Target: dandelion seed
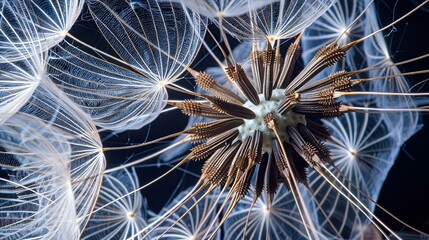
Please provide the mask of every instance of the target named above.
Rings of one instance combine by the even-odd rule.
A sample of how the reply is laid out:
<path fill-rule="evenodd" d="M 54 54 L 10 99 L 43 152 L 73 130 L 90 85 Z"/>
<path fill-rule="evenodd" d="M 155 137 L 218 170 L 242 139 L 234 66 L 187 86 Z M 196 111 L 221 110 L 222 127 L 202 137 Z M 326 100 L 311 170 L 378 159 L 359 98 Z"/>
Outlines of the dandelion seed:
<path fill-rule="evenodd" d="M 365 13 L 362 17 L 358 18 L 365 8 L 369 1 L 359 1 L 339 0 L 324 14 L 320 16 L 317 20 L 304 31 L 302 39 L 303 52 L 302 56 L 305 63 L 308 63 L 316 52 L 323 46 L 338 39 L 338 45 L 344 45 L 360 38 L 371 32 L 365 32 L 370 21 L 368 16 L 371 13 Z M 367 66 L 366 59 L 361 46 L 355 46 L 347 52 L 346 57 L 328 69 L 322 72 L 322 76 L 318 77 L 324 77 L 337 71 L 342 70 L 354 71 L 355 70 L 361 69 Z"/>
<path fill-rule="evenodd" d="M 278 0 L 272 0 L 261 2 L 260 1 L 252 2 L 245 0 L 235 0 L 231 1 L 227 0 L 214 1 L 208 2 L 210 1 L 194 0 L 189 1 L 177 0 L 172 1 L 182 3 L 186 7 L 193 11 L 198 13 L 201 15 L 209 17 L 213 19 L 224 17 L 230 17 L 239 16 L 247 13 L 253 10 L 256 10 L 264 6 L 268 5 Z"/>
<path fill-rule="evenodd" d="M 62 129 L 46 123 L 36 117 L 19 113 L 14 115 L 1 125 L 0 139 L 3 150 L 1 154 L 1 164 L 2 170 L 7 170 L 10 174 L 8 178 L 0 178 L 2 193 L 0 208 L 0 219 L 2 223 L 0 229 L 0 236 L 6 239 L 29 238 L 78 238 L 83 230 L 97 198 L 100 181 L 99 175 L 104 169 L 104 160 L 102 156 L 91 155 L 81 139 L 84 135 L 71 135 Z"/>
<path fill-rule="evenodd" d="M 350 189 L 354 189 L 355 185 L 359 190 L 351 190 L 360 200 L 363 204 L 372 209 L 376 206 L 368 200 L 368 196 L 372 199 L 377 199 L 379 193 L 387 174 L 394 163 L 398 153 L 401 139 L 396 138 L 395 134 L 390 131 L 382 115 L 371 115 L 367 113 L 350 113 L 341 118 L 325 121 L 323 122 L 329 129 L 332 134 L 332 139 L 326 143 L 331 152 L 333 161 L 336 167 L 340 170 L 341 174 L 337 174 L 339 179 Z M 342 237 L 353 239 L 359 238 L 363 232 L 362 228 L 370 223 L 360 212 L 350 206 L 350 202 L 341 196 L 322 178 L 316 173 L 313 172 L 309 174 L 309 181 L 316 200 L 324 210 L 326 215 L 319 214 L 319 223 L 322 228 L 333 234 L 340 232 Z M 329 221 L 335 224 L 331 226 Z"/>
<path fill-rule="evenodd" d="M 146 224 L 145 216 L 146 212 L 146 203 L 139 192 L 136 192 L 128 197 L 120 200 L 97 212 L 97 206 L 102 206 L 138 188 L 139 185 L 137 175 L 135 171 L 130 172 L 126 170 L 122 170 L 109 174 L 105 174 L 95 209 L 95 213 L 91 217 L 87 227 L 84 230 L 82 239 L 104 239 L 108 238 L 125 239 L 135 234 L 143 229 Z"/>
<path fill-rule="evenodd" d="M 64 45 L 59 46 L 49 70 L 54 80 L 62 90 L 91 116 L 98 126 L 108 129 L 122 131 L 129 129 L 138 129 L 155 119 L 161 112 L 165 106 L 165 101 L 168 97 L 165 85 L 175 82 L 194 58 L 199 48 L 201 40 L 203 21 L 198 15 L 192 14 L 188 20 L 179 4 L 169 3 L 159 3 L 155 1 L 149 0 L 136 4 L 125 1 L 92 1 L 89 5 L 91 15 L 102 34 L 108 42 L 112 50 L 111 54 L 101 52 L 74 37 L 71 39 L 95 50 L 100 56 L 89 54 L 74 45 L 74 41 L 66 40 Z M 175 18 L 183 19 L 183 22 L 177 22 Z"/>
<path fill-rule="evenodd" d="M 213 221 L 217 222 L 216 218 L 217 204 L 217 200 L 218 196 L 216 192 L 205 197 L 200 202 L 201 195 L 193 196 L 186 204 L 182 206 L 169 217 L 167 221 L 163 222 L 151 235 L 151 238 L 172 239 L 184 239 L 182 240 L 201 239 L 210 229 L 210 225 Z M 162 216 L 168 212 L 172 207 L 181 202 L 183 198 L 189 194 L 191 189 L 189 189 L 177 195 L 177 197 L 167 206 L 161 211 L 159 215 L 151 220 L 155 222 L 163 221 Z M 220 234 L 217 234 L 215 239 L 220 239 Z M 183 217 L 182 215 L 186 213 Z"/>
<path fill-rule="evenodd" d="M 271 43 L 276 40 L 290 38 L 300 33 L 329 8 L 335 1 L 327 0 L 293 1 L 220 1 L 216 3 L 207 4 L 202 1 L 194 1 L 206 5 L 210 5 L 211 8 L 199 12 L 206 16 L 213 17 L 213 21 L 221 28 L 225 29 L 230 35 L 240 39 L 264 39 L 267 37 Z M 193 10 L 200 4 L 185 3 L 183 4 Z"/>
<path fill-rule="evenodd" d="M 31 13 L 26 3 L 11 3 L 7 1 L 2 1 L 3 6 L 0 21 L 2 25 L 1 29 L 0 44 L 6 49 L 0 48 L 2 53 L 0 57 L 0 83 L 1 81 L 0 92 L 1 99 L 0 106 L 0 112 L 3 118 L 12 116 L 15 113 L 25 104 L 26 104 L 34 92 L 41 82 L 47 79 L 46 67 L 47 53 L 41 50 L 39 45 L 34 43 L 42 43 L 46 40 L 40 37 L 35 30 L 37 23 L 27 19 L 31 17 Z M 15 41 L 22 42 L 29 45 L 22 48 L 16 45 Z M 7 119 L 0 118 L 0 123 Z M 16 28 L 20 30 L 13 30 Z"/>
<path fill-rule="evenodd" d="M 0 26 L 0 50 L 3 54 L 0 58 L 0 63 L 5 63 L 25 60 L 40 52 L 45 52 L 62 41 L 77 19 L 84 5 L 84 0 L 54 0 L 43 1 L 21 0 L 19 1 L 1 1 Z"/>

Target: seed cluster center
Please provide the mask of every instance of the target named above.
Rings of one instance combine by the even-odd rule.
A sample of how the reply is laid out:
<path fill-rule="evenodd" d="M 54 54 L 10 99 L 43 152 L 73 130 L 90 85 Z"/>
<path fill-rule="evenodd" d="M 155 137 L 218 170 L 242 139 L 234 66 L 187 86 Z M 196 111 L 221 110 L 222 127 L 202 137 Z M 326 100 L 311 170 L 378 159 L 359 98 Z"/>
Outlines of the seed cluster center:
<path fill-rule="evenodd" d="M 253 111 L 256 115 L 255 119 L 244 120 L 244 124 L 243 124 L 238 128 L 239 134 L 237 137 L 237 140 L 244 141 L 248 137 L 253 136 L 254 132 L 258 130 L 263 133 L 263 141 L 262 148 L 263 152 L 271 152 L 272 146 L 272 142 L 275 138 L 274 133 L 266 125 L 264 121 L 265 116 L 270 113 L 275 117 L 278 129 L 285 129 L 289 126 L 295 126 L 299 123 L 306 125 L 306 120 L 304 115 L 299 114 L 289 111 L 282 115 L 278 113 L 277 109 L 279 106 L 281 101 L 285 98 L 284 89 L 274 89 L 271 97 L 269 100 L 265 100 L 264 94 L 258 94 L 260 102 L 257 106 L 248 100 L 243 106 Z M 279 131 L 279 137 L 284 141 L 289 142 L 289 137 L 287 131 Z"/>

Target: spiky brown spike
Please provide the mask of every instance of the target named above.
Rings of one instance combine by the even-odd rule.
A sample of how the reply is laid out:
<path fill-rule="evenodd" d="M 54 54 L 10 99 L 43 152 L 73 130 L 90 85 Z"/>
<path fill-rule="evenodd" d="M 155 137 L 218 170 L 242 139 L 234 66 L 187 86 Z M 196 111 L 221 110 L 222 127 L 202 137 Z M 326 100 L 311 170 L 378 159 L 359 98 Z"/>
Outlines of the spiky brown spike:
<path fill-rule="evenodd" d="M 283 143 L 283 145 L 288 156 L 288 159 L 293 159 L 293 161 L 290 161 L 292 170 L 297 180 L 302 183 L 306 186 L 308 187 L 307 174 L 307 170 L 306 170 L 309 165 L 307 163 L 294 149 L 291 145 L 287 143 Z"/>
<path fill-rule="evenodd" d="M 323 142 L 319 141 L 317 145 L 316 143 L 316 147 L 319 151 L 319 157 L 322 161 L 327 163 L 333 166 L 334 166 L 334 162 L 332 160 L 330 153 L 330 151 L 327 146 Z"/>
<path fill-rule="evenodd" d="M 329 105 L 333 103 L 334 101 L 334 88 L 325 88 L 325 89 L 309 91 L 303 92 L 299 94 L 299 103 L 302 104 L 314 104 Z"/>
<path fill-rule="evenodd" d="M 308 165 L 302 158 L 302 157 L 298 155 L 292 146 L 286 143 L 283 143 L 283 147 L 285 148 L 286 157 L 282 152 L 278 142 L 275 139 L 273 142 L 273 151 L 277 168 L 285 180 L 291 177 L 287 165 L 287 161 L 288 161 L 294 176 L 297 180 L 305 185 L 308 185 L 307 180 L 307 176 L 306 169 Z"/>
<path fill-rule="evenodd" d="M 242 198 L 246 196 L 250 188 L 251 183 L 252 179 L 255 169 L 256 166 L 252 166 L 246 173 L 245 171 L 245 177 L 243 181 L 238 185 L 237 194 Z"/>
<path fill-rule="evenodd" d="M 351 91 L 351 90 L 353 87 L 352 80 L 351 82 L 351 77 L 345 76 L 338 78 L 334 80 L 334 86 L 335 90 L 340 91 Z"/>
<path fill-rule="evenodd" d="M 250 60 L 252 72 L 255 83 L 255 89 L 258 93 L 262 93 L 262 84 L 264 81 L 264 69 L 262 56 L 262 52 L 257 50 L 256 44 L 254 41 L 253 45 L 253 49 L 250 55 Z"/>
<path fill-rule="evenodd" d="M 283 156 L 281 149 L 277 140 L 273 140 L 272 147 L 273 145 L 273 149 L 274 159 L 276 162 L 277 168 L 281 171 L 287 170 L 288 166 L 287 165 L 287 156 Z"/>
<path fill-rule="evenodd" d="M 316 154 L 320 160 L 324 162 L 328 162 L 329 164 L 333 164 L 333 163 L 330 157 L 330 153 L 328 148 L 321 142 L 321 140 L 316 138 L 315 136 L 306 125 L 302 124 L 298 124 L 297 127 L 298 130 L 304 140 L 305 141 L 309 143 L 317 149 Z"/>
<path fill-rule="evenodd" d="M 241 171 L 244 171 L 249 166 L 248 164 L 249 160 L 248 156 L 250 151 L 251 151 L 252 137 L 247 137 L 244 141 L 239 150 L 237 154 L 235 164 L 234 162 L 234 167 L 235 167 Z"/>
<path fill-rule="evenodd" d="M 319 97 L 318 103 L 322 105 L 330 105 L 334 103 L 334 95 L 335 89 L 333 88 L 328 88 L 319 91 L 319 94 L 318 99 Z"/>
<path fill-rule="evenodd" d="M 242 65 L 236 64 L 234 73 L 233 74 L 233 79 L 237 84 L 241 90 L 248 100 L 252 102 L 254 105 L 258 105 L 260 103 L 258 94 L 241 66 Z"/>
<path fill-rule="evenodd" d="M 255 197 L 258 198 L 261 194 L 264 188 L 265 184 L 265 177 L 267 172 L 268 160 L 269 158 L 268 153 L 265 153 L 262 158 L 261 162 L 258 169 L 256 181 L 255 190 Z"/>
<path fill-rule="evenodd" d="M 316 53 L 314 57 L 316 58 L 320 58 L 328 62 L 331 61 L 330 64 L 331 65 L 335 63 L 339 60 L 343 58 L 345 53 L 343 48 L 339 46 L 335 43 L 332 43 L 320 48 Z"/>
<path fill-rule="evenodd" d="M 226 144 L 228 144 L 232 142 L 238 135 L 238 130 L 233 129 L 226 132 L 213 137 L 206 142 L 208 143 L 204 143 L 196 146 L 191 149 L 191 159 L 198 160 L 200 160 L 209 157 L 212 153 Z"/>
<path fill-rule="evenodd" d="M 245 101 L 242 99 L 236 94 L 227 88 L 221 85 L 211 76 L 203 72 L 201 72 L 194 76 L 196 84 L 202 88 L 204 90 L 211 93 L 216 96 L 227 101 L 229 101 L 238 104 L 243 104 Z"/>
<path fill-rule="evenodd" d="M 316 153 L 317 151 L 316 147 L 307 142 L 302 146 L 302 153 L 301 153 L 304 159 L 308 163 L 310 167 L 314 169 L 318 164 L 316 158 L 317 157 Z"/>
<path fill-rule="evenodd" d="M 279 181 L 278 171 L 273 154 L 272 153 L 268 163 L 267 172 L 268 176 L 267 177 L 267 182 L 266 187 L 268 195 L 269 193 L 270 199 L 270 203 L 271 203 L 273 198 L 277 191 L 279 186 Z"/>
<path fill-rule="evenodd" d="M 317 137 L 320 139 L 325 140 L 333 139 L 331 137 L 331 135 L 327 128 L 320 124 L 312 120 L 308 119 L 306 119 L 307 123 L 307 126 L 312 133 Z"/>
<path fill-rule="evenodd" d="M 202 167 L 202 173 L 201 177 L 212 184 L 211 180 L 216 173 L 217 169 L 215 167 L 216 162 L 215 161 L 222 157 L 222 156 L 229 147 L 230 149 L 230 145 L 224 145 L 224 146 L 216 150 L 204 163 Z"/>
<path fill-rule="evenodd" d="M 228 170 L 231 163 L 232 162 L 241 143 L 237 142 L 231 145 L 227 145 L 223 148 L 216 151 L 217 154 L 213 154 L 205 163 L 203 167 L 203 174 L 206 178 L 208 180 L 213 184 L 211 185 L 217 186 L 221 184 L 221 183 L 225 183 L 228 175 Z"/>
<path fill-rule="evenodd" d="M 290 45 L 286 54 L 283 65 L 281 73 L 276 82 L 276 88 L 285 89 L 289 82 L 290 82 L 294 67 L 301 53 L 300 37 L 298 37 L 295 41 L 295 42 Z"/>
<path fill-rule="evenodd" d="M 253 164 L 258 164 L 261 162 L 262 156 L 262 151 L 263 137 L 262 132 L 258 130 L 259 131 L 255 131 L 252 137 L 251 148 L 249 152 L 248 158 L 250 163 Z"/>
<path fill-rule="evenodd" d="M 265 99 L 266 100 L 270 100 L 272 93 L 274 82 L 274 67 L 275 55 L 275 51 L 276 50 L 272 49 L 270 42 L 267 43 L 267 48 L 264 53 L 263 57 L 264 67 L 265 71 L 264 72 L 263 91 Z"/>
<path fill-rule="evenodd" d="M 291 144 L 293 148 L 306 162 L 311 168 L 318 166 L 318 165 L 321 161 L 318 157 L 317 152 L 318 154 L 318 149 L 314 145 L 309 142 L 307 142 L 305 138 L 301 135 L 300 131 L 295 127 L 287 127 L 287 130 L 291 137 Z"/>
<path fill-rule="evenodd" d="M 337 102 L 328 105 L 312 104 L 299 104 L 301 103 L 296 104 L 292 110 L 297 113 L 313 117 L 319 117 L 332 118 L 341 116 L 343 113 L 340 109 L 341 104 Z"/>
<path fill-rule="evenodd" d="M 294 107 L 297 103 L 299 99 L 300 94 L 293 92 L 289 93 L 287 93 L 285 97 L 280 103 L 277 109 L 278 113 L 282 115 L 284 114 Z"/>
<path fill-rule="evenodd" d="M 240 118 L 249 119 L 253 119 L 256 117 L 255 113 L 251 110 L 243 106 L 228 102 L 225 101 L 216 97 L 206 96 L 205 96 L 208 100 L 212 102 L 213 106 L 213 108 L 220 112 L 236 117 Z"/>
<path fill-rule="evenodd" d="M 208 139 L 214 136 L 225 132 L 234 128 L 238 127 L 244 123 L 244 119 L 234 118 L 229 118 L 231 119 L 227 119 L 210 122 L 195 123 L 193 127 L 189 129 L 184 131 L 184 133 L 191 134 L 191 141 L 196 142 L 200 142 Z"/>
<path fill-rule="evenodd" d="M 197 116 L 213 118 L 221 119 L 224 118 L 230 118 L 230 116 L 215 109 L 210 105 L 205 103 L 198 102 L 194 100 L 185 100 L 180 102 L 168 101 L 167 103 L 180 109 L 181 109 L 182 113 L 188 116 Z"/>
<path fill-rule="evenodd" d="M 283 155 L 280 147 L 277 141 L 275 140 L 273 140 L 273 152 L 274 158 L 277 168 L 281 175 L 285 180 L 285 186 L 290 189 L 291 186 L 289 184 L 291 177 L 292 177 L 289 171 L 289 169 L 287 165 L 287 161 L 289 161 L 288 157 Z"/>
<path fill-rule="evenodd" d="M 312 91 L 318 89 L 322 89 L 331 87 L 335 87 L 335 82 L 344 82 L 348 79 L 350 81 L 349 73 L 345 71 L 342 70 L 331 74 L 325 78 L 322 79 L 305 85 L 299 88 L 297 91 L 302 92 L 308 91 Z M 350 82 L 350 86 L 351 88 L 351 84 Z"/>
<path fill-rule="evenodd" d="M 305 140 L 299 132 L 297 128 L 292 126 L 288 126 L 286 130 L 290 136 L 291 141 L 290 141 L 293 148 L 309 165 L 312 169 L 315 165 L 312 158 L 315 154 L 316 150 L 314 146 L 313 146 L 307 142 Z"/>
<path fill-rule="evenodd" d="M 316 54 L 313 58 L 308 64 L 294 79 L 287 87 L 286 90 L 287 92 L 292 91 L 296 91 L 299 89 L 312 79 L 316 75 L 321 72 L 325 68 L 334 64 L 345 56 L 345 50 L 337 45 L 333 43 L 321 48 Z"/>
<path fill-rule="evenodd" d="M 235 71 L 234 65 L 233 64 L 225 52 L 221 49 L 223 55 L 227 64 L 226 68 L 224 69 L 225 75 L 228 81 L 233 81 L 233 74 Z"/>

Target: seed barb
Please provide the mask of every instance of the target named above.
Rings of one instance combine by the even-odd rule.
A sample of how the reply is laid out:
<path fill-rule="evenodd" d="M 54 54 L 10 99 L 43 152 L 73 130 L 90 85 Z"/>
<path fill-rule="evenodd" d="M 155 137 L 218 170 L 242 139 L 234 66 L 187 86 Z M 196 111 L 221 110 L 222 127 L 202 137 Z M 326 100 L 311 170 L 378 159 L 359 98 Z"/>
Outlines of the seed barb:
<path fill-rule="evenodd" d="M 342 47 L 339 47 L 335 42 L 330 44 L 323 47 L 317 52 L 313 58 L 308 64 L 292 81 L 286 88 L 286 92 L 295 91 L 311 80 L 314 76 L 321 72 L 325 68 L 334 64 L 344 57 L 346 52 Z"/>
<path fill-rule="evenodd" d="M 226 182 L 228 174 L 228 170 L 233 159 L 241 143 L 240 142 L 236 142 L 231 145 L 227 144 L 223 147 L 219 149 L 210 157 L 206 160 L 203 166 L 202 170 L 203 174 L 206 178 L 206 180 L 210 181 L 212 185 L 217 186 Z"/>
<path fill-rule="evenodd" d="M 242 99 L 236 94 L 227 88 L 221 85 L 211 76 L 203 72 L 200 72 L 194 76 L 196 84 L 206 91 L 213 94 L 215 96 L 224 100 L 237 104 L 243 104 L 244 100 Z"/>
<path fill-rule="evenodd" d="M 279 187 L 279 182 L 280 177 L 279 175 L 279 171 L 276 165 L 275 160 L 274 154 L 270 154 L 269 160 L 268 162 L 267 173 L 266 173 L 268 177 L 266 186 L 267 192 L 269 196 L 269 203 L 271 204 L 277 191 Z"/>
<path fill-rule="evenodd" d="M 253 78 L 255 82 L 255 88 L 258 94 L 263 92 L 262 91 L 262 85 L 264 81 L 264 69 L 262 55 L 263 55 L 261 51 L 257 50 L 256 42 L 254 42 L 252 46 L 253 46 L 253 49 L 250 55 L 250 59 L 252 72 Z"/>
<path fill-rule="evenodd" d="M 195 160 L 199 160 L 204 159 L 210 156 L 213 152 L 227 144 L 229 144 L 236 138 L 238 134 L 238 130 L 233 129 L 226 132 L 213 137 L 206 142 L 196 146 L 191 149 L 191 155 L 190 157 Z"/>
<path fill-rule="evenodd" d="M 275 51 L 272 47 L 270 42 L 268 41 L 267 45 L 267 49 L 265 50 L 263 55 L 264 71 L 263 91 L 265 99 L 265 100 L 269 100 L 271 97 L 274 83 L 274 67 L 275 55 Z"/>
<path fill-rule="evenodd" d="M 295 42 L 290 45 L 288 49 L 284 60 L 282 69 L 280 74 L 276 81 L 275 87 L 280 89 L 284 89 L 290 82 L 294 67 L 295 68 L 296 63 L 300 56 L 302 49 L 300 43 L 301 38 L 302 34 L 300 34 L 295 41 Z M 276 47 L 279 48 L 279 46 Z"/>
<path fill-rule="evenodd" d="M 274 115 L 272 113 L 268 113 L 264 118 L 264 121 L 268 128 L 274 131 L 277 125 L 277 123 L 276 123 Z"/>
<path fill-rule="evenodd" d="M 232 74 L 233 78 L 232 78 L 237 84 L 241 90 L 248 100 L 252 102 L 254 105 L 258 105 L 260 103 L 257 91 L 255 89 L 241 66 L 242 65 L 236 64 L 235 67 L 234 71 Z"/>
<path fill-rule="evenodd" d="M 312 120 L 308 119 L 307 120 L 307 125 L 306 125 L 313 134 L 318 138 L 324 140 L 330 140 L 332 139 L 330 134 L 327 128 L 320 124 Z"/>
<path fill-rule="evenodd" d="M 262 156 L 262 149 L 263 139 L 262 132 L 260 131 L 255 131 L 251 140 L 251 148 L 250 148 L 248 157 L 251 164 L 258 164 L 261 162 Z"/>
<path fill-rule="evenodd" d="M 292 167 L 293 174 L 297 180 L 307 186 L 308 185 L 307 178 L 306 167 L 309 165 L 304 161 L 302 160 L 300 156 L 298 156 L 292 146 L 286 143 L 282 143 L 285 148 L 286 156 L 282 152 L 280 146 L 277 140 L 273 140 L 273 150 L 275 162 L 278 170 L 281 174 L 285 180 L 291 177 L 288 169 L 288 165 Z M 285 181 L 287 187 L 289 188 L 287 181 Z"/>
<path fill-rule="evenodd" d="M 213 108 L 217 110 L 219 112 L 232 116 L 240 118 L 249 119 L 253 119 L 256 117 L 255 113 L 251 110 L 243 106 L 228 102 L 219 98 L 210 96 L 205 96 L 208 100 L 212 102 L 213 106 Z"/>
<path fill-rule="evenodd" d="M 291 110 L 298 102 L 300 96 L 299 93 L 293 92 L 286 94 L 285 98 L 282 100 L 277 109 L 278 113 L 283 115 L 284 114 Z"/>
<path fill-rule="evenodd" d="M 332 103 L 328 105 L 312 104 L 307 104 L 297 103 L 293 109 L 292 110 L 297 113 L 312 117 L 321 118 L 333 118 L 341 116 L 343 113 L 342 109 L 339 108 L 343 105 L 337 102 Z"/>
<path fill-rule="evenodd" d="M 260 162 L 258 172 L 256 178 L 256 183 L 254 193 L 256 198 L 259 198 L 262 193 L 262 192 L 264 189 L 266 173 L 268 164 L 268 160 L 269 158 L 268 154 L 264 154 L 264 156 Z"/>
<path fill-rule="evenodd" d="M 296 91 L 301 92 L 302 92 L 315 90 L 334 87 L 335 90 L 342 91 L 350 90 L 353 86 L 351 80 L 350 73 L 349 73 L 345 71 L 339 71 L 329 75 L 328 77 L 322 79 L 309 84 L 307 84 L 301 87 Z"/>
<path fill-rule="evenodd" d="M 224 113 L 217 110 L 211 105 L 207 103 L 204 103 L 200 101 L 190 100 L 185 100 L 183 101 L 168 101 L 167 103 L 171 105 L 180 109 L 181 109 L 182 113 L 188 116 L 197 116 L 213 118 L 218 119 L 226 118 L 230 118 L 230 116 Z"/>
<path fill-rule="evenodd" d="M 210 138 L 234 128 L 236 128 L 244 123 L 244 119 L 234 118 L 231 118 L 227 119 L 210 122 L 207 122 L 195 123 L 193 127 L 189 129 L 184 131 L 184 133 L 191 134 L 191 141 L 195 142 L 199 142 L 207 140 Z"/>

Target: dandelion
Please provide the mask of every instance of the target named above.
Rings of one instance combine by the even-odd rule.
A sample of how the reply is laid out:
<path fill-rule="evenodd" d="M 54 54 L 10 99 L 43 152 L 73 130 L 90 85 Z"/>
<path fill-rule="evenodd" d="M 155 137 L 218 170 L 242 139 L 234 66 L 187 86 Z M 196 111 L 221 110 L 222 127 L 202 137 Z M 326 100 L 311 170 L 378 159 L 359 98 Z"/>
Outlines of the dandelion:
<path fill-rule="evenodd" d="M 1 176 L 1 187 L 6 195 L 2 197 L 1 236 L 8 239 L 25 238 L 51 238 L 55 236 L 62 238 L 79 238 L 89 219 L 97 198 L 105 165 L 105 161 L 100 137 L 95 126 L 88 116 L 64 95 L 53 83 L 47 71 L 48 53 L 41 45 L 31 44 L 22 48 L 17 46 L 16 53 L 24 60 L 2 58 L 7 62 L 1 63 L 1 126 L 1 144 L 2 149 L 1 160 L 2 173 L 9 172 L 9 176 Z M 25 17 L 34 16 L 34 12 L 29 6 L 30 2 L 3 3 L 12 8 L 5 7 L 4 13 L 13 12 L 14 21 L 3 14 L 2 22 L 8 22 L 10 27 L 21 28 L 21 33 L 39 43 L 46 43 L 46 38 L 35 30 L 47 22 L 40 23 L 35 19 L 31 21 Z M 16 44 L 10 40 L 12 35 L 7 35 L 10 45 Z M 15 36 L 25 42 L 25 38 L 19 35 Z M 43 5 L 39 10 L 49 5 Z"/>
<path fill-rule="evenodd" d="M 9 178 L 0 178 L 2 193 L 0 208 L 0 219 L 2 223 L 1 227 L 0 236 L 6 239 L 29 238 L 51 238 L 55 237 L 66 238 L 78 238 L 85 227 L 96 201 L 101 181 L 100 174 L 104 169 L 104 156 L 96 150 L 91 150 L 91 139 L 86 139 L 87 133 L 83 132 L 79 135 L 72 135 L 64 129 L 55 124 L 49 124 L 34 116 L 19 113 L 10 117 L 6 122 L 1 125 L 1 145 L 3 149 L 1 153 L 1 167 L 9 173 Z M 72 125 L 64 126 L 71 130 Z M 80 130 L 81 125 L 74 130 Z"/>
<path fill-rule="evenodd" d="M 181 5 L 170 3 L 158 3 L 154 1 L 89 1 L 89 9 L 92 17 L 111 47 L 112 54 L 102 52 L 93 48 L 99 56 L 92 55 L 75 46 L 73 41 L 66 40 L 63 45 L 59 46 L 50 65 L 50 72 L 56 82 L 65 93 L 89 114 L 98 126 L 108 129 L 122 131 L 129 129 L 138 129 L 155 119 L 161 112 L 165 106 L 168 96 L 165 86 L 174 83 L 194 58 L 199 48 L 203 31 L 202 27 L 203 21 L 198 15 L 194 14 L 187 19 Z M 183 19 L 183 22 L 177 22 L 175 18 Z M 77 41 L 75 37 L 71 36 L 71 39 Z M 81 42 L 84 46 L 88 44 Z"/>
<path fill-rule="evenodd" d="M 6 46 L 2 51 L 0 58 L 0 79 L 1 83 L 0 91 L 1 97 L 0 112 L 3 113 L 0 122 L 5 121 L 4 117 L 8 117 L 14 114 L 25 104 L 26 104 L 40 83 L 47 77 L 46 70 L 46 65 L 47 53 L 43 51 L 38 47 L 40 45 L 30 44 L 22 48 L 16 45 L 16 41 L 27 43 L 30 42 L 40 43 L 45 42 L 43 37 L 41 38 L 34 30 L 37 24 L 25 18 L 32 16 L 25 4 L 7 2 L 3 0 L 3 5 L 1 19 L 1 23 L 7 26 L 2 26 L 1 37 L 3 40 L 1 46 Z M 19 27 L 19 33 L 15 29 Z"/>
<path fill-rule="evenodd" d="M 80 39 L 70 28 L 76 17 L 66 13 L 67 22 L 45 17 L 64 6 L 54 3 L 39 6 L 32 1 L 20 8 L 3 3 L 2 22 L 11 38 L 0 39 L 15 48 L 11 54 L 5 49 L 2 100 L 4 162 L 3 169 L 20 174 L 2 178 L 8 196 L 1 201 L 2 231 L 8 237 L 41 237 L 58 235 L 78 237 L 214 239 L 218 238 L 305 238 L 314 239 L 363 237 L 361 229 L 378 232 L 384 237 L 401 238 L 373 212 L 381 186 L 401 144 L 419 129 L 419 112 L 426 112 L 425 100 L 416 101 L 428 93 L 412 93 L 405 75 L 424 74 L 428 71 L 401 73 L 399 67 L 427 56 L 396 63 L 391 58 L 381 33 L 420 8 L 423 4 L 383 27 L 376 24 L 373 2 L 316 0 L 288 1 L 188 1 L 122 0 L 112 1 L 90 0 L 85 17 L 94 23 L 107 46 L 96 46 Z M 166 176 L 192 162 L 201 162 L 201 173 L 191 189 L 183 192 L 146 224 L 140 212 L 145 206 L 139 193 Z M 138 144 L 104 148 L 98 132 L 140 129 L 177 109 L 191 120 L 185 129 Z M 135 174 L 123 169 L 163 157 L 176 157 L 190 144 L 190 150 L 164 174 L 139 187 Z M 104 152 L 123 149 L 131 150 L 141 148 L 150 150 L 122 165 L 105 169 Z M 204 50 L 219 66 L 211 71 L 199 71 L 193 61 Z M 39 199 L 47 199 L 72 217 L 45 215 L 46 204 Z M 158 151 L 154 145 L 175 137 L 180 139 Z M 23 34 L 9 31 L 17 22 L 26 27 Z M 43 191 L 45 186 L 69 198 L 62 198 Z M 66 166 L 59 176 L 51 162 Z M 14 38 L 28 39 L 32 40 L 23 48 Z M 27 197 L 21 206 L 21 197 L 25 191 L 31 191 Z M 17 120 L 21 115 L 28 119 L 29 125 Z M 73 225 L 64 224 L 64 219 L 73 219 Z M 80 1 L 70 7 L 81 10 Z M 184 79 L 198 86 L 192 89 Z M 54 160 L 45 162 L 44 153 Z M 175 125 L 175 119 L 170 118 L 168 124 Z M 55 29 L 50 38 L 47 29 Z M 235 40 L 244 41 L 236 48 Z M 32 164 L 30 170 L 25 168 L 28 161 Z M 30 17 L 40 12 L 41 18 Z M 31 148 L 22 144 L 31 141 Z M 39 143 L 32 135 L 44 140 Z M 24 18 L 16 15 L 22 10 Z"/>

